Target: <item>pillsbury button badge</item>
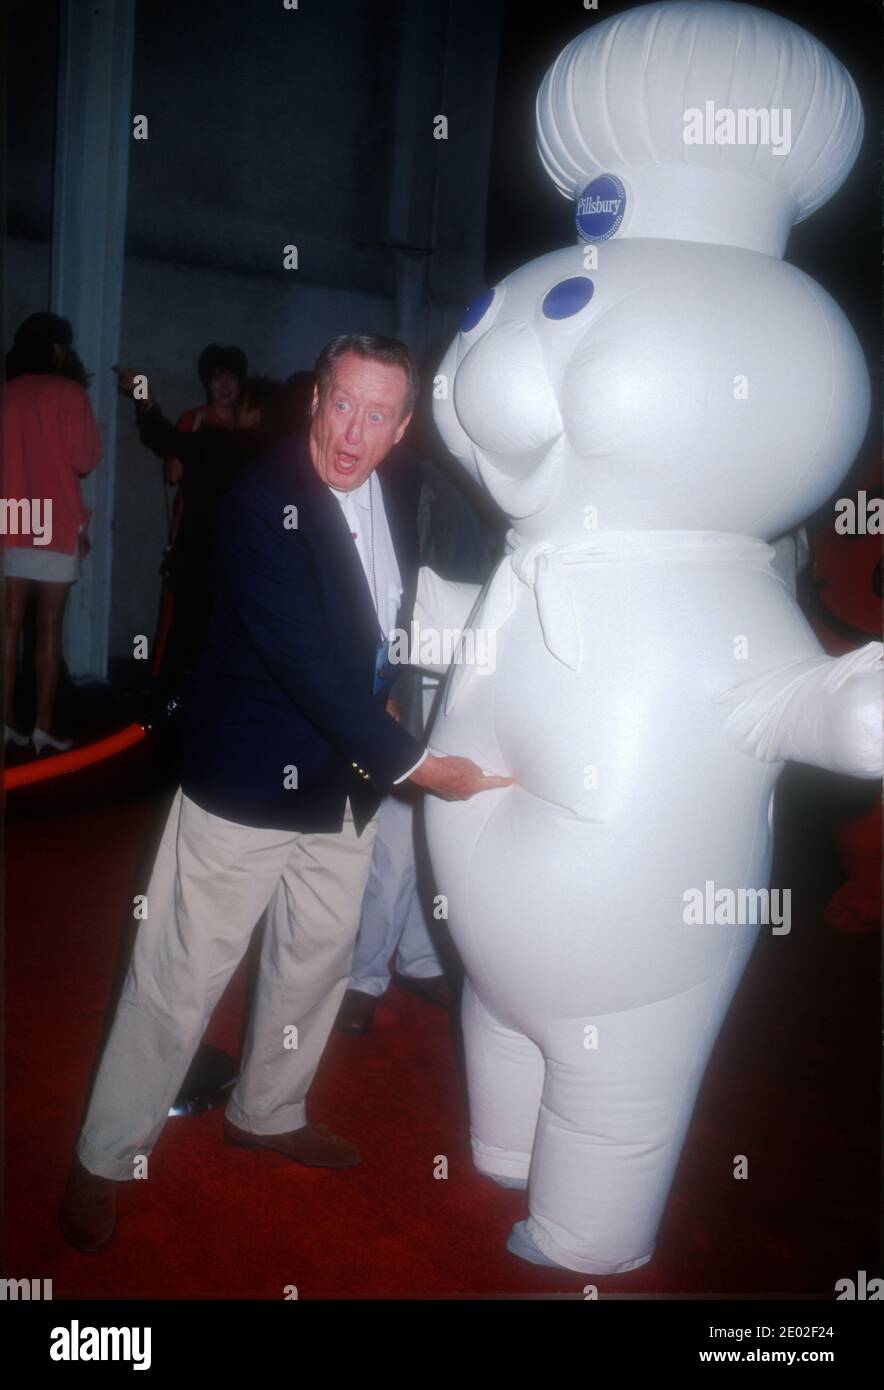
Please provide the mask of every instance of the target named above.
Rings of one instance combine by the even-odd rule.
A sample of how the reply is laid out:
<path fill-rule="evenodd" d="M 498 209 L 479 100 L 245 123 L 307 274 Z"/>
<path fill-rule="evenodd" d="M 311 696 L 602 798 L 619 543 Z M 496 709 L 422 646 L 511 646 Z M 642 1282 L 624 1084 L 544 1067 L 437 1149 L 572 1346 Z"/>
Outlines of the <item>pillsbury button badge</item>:
<path fill-rule="evenodd" d="M 603 241 L 614 235 L 621 226 L 626 208 L 626 190 L 621 180 L 613 174 L 602 174 L 585 185 L 576 201 L 576 224 L 580 236 L 586 241 Z"/>

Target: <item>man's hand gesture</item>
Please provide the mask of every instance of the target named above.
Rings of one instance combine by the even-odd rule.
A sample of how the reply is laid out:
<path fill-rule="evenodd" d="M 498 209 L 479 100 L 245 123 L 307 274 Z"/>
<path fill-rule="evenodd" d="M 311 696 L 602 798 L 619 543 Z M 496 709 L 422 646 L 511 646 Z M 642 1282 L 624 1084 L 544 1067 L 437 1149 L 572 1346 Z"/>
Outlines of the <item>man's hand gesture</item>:
<path fill-rule="evenodd" d="M 437 757 L 429 753 L 409 779 L 412 783 L 446 800 L 466 800 L 481 791 L 513 785 L 513 778 L 485 774 L 477 765 L 468 758 L 456 756 Z"/>

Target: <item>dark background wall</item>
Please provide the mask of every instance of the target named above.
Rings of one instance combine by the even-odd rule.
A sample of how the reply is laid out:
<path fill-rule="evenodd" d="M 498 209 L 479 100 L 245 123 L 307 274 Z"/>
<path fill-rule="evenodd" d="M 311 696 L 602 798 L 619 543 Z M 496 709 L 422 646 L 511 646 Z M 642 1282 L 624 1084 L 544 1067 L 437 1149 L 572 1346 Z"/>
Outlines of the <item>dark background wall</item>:
<path fill-rule="evenodd" d="M 490 0 L 479 10 L 465 0 L 334 0 L 287 11 L 280 2 L 140 0 L 136 12 L 132 114 L 147 116 L 149 139 L 130 141 L 121 359 L 147 374 L 163 408 L 173 417 L 203 399 L 194 366 L 207 341 L 238 342 L 248 354 L 250 371 L 282 378 L 311 366 L 321 346 L 336 333 L 355 329 L 404 335 L 427 360 L 440 356 L 468 300 L 483 281 L 484 219 L 501 5 Z M 6 343 L 23 316 L 48 305 L 59 18 L 57 2 L 33 0 L 12 9 L 8 32 L 7 249 Z M 125 659 L 136 634 L 153 634 L 158 591 L 157 569 L 168 529 L 168 501 L 159 466 L 138 444 L 129 403 L 121 402 L 118 419 L 111 654 Z M 408 330 L 400 283 L 403 265 L 416 275 L 424 311 L 420 342 Z M 449 117 L 449 140 L 433 139 L 433 119 L 440 112 Z M 285 246 L 298 246 L 298 270 L 283 268 Z"/>
<path fill-rule="evenodd" d="M 235 0 L 141 0 L 137 7 L 132 112 L 149 117 L 149 140 L 131 141 L 121 358 L 148 373 L 163 405 L 172 416 L 201 399 L 193 364 L 206 341 L 240 342 L 256 372 L 280 376 L 308 367 L 331 334 L 356 327 L 390 333 L 400 324 L 402 264 L 418 274 L 424 322 L 418 347 L 432 370 L 470 297 L 521 263 L 574 239 L 572 210 L 543 173 L 535 150 L 534 99 L 542 76 L 563 45 L 594 20 L 576 0 L 545 0 L 544 6 L 453 0 L 306 0 L 292 13 L 277 0 L 243 4 Z M 877 385 L 880 356 L 881 18 L 876 0 L 834 5 L 816 0 L 780 0 L 765 6 L 802 24 L 830 47 L 858 83 L 866 114 L 866 137 L 857 165 L 836 198 L 794 230 L 786 254 L 834 295 L 859 333 Z M 6 343 L 20 318 L 48 304 L 58 28 L 58 3 L 30 0 L 11 11 L 8 40 Z M 157 565 L 166 537 L 168 500 L 157 462 L 143 453 L 134 434 L 129 403 L 120 403 L 110 651 L 124 658 L 136 633 L 152 634 L 158 593 Z M 450 118 L 448 142 L 432 140 L 432 119 L 440 111 Z M 299 271 L 282 269 L 283 246 L 298 245 Z M 605 16 L 634 6 L 602 3 Z"/>
<path fill-rule="evenodd" d="M 137 256 L 283 279 L 282 246 L 297 241 L 302 256 L 298 282 L 377 294 L 384 287 L 385 267 L 380 245 L 386 209 L 399 6 L 336 0 L 334 6 L 306 5 L 296 14 L 277 4 L 244 5 L 231 0 L 201 6 L 154 0 L 138 6 L 132 111 L 150 115 L 151 139 L 132 143 L 126 249 Z"/>

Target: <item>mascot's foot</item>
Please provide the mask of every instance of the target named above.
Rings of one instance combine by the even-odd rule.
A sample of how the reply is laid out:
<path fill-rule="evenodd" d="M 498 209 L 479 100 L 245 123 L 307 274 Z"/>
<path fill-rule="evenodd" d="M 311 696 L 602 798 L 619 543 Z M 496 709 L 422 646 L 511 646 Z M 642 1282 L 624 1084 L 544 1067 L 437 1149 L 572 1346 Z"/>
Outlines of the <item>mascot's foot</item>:
<path fill-rule="evenodd" d="M 557 1268 L 563 1268 L 558 1263 L 538 1249 L 528 1232 L 526 1221 L 521 1221 L 514 1224 L 507 1239 L 506 1246 L 507 1250 L 524 1260 L 534 1264 Z"/>
<path fill-rule="evenodd" d="M 503 1188 L 523 1190 L 527 1190 L 528 1184 L 527 1178 L 519 1178 L 515 1177 L 491 1174 L 484 1174 L 488 1177 L 495 1183 Z"/>

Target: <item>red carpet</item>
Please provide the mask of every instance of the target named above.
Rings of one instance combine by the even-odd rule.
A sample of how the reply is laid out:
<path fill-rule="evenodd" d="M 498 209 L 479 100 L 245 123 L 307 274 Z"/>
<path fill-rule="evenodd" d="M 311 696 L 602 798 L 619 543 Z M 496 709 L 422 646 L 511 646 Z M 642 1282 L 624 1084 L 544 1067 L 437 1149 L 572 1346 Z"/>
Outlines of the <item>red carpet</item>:
<path fill-rule="evenodd" d="M 707 1075 L 652 1264 L 630 1275 L 595 1277 L 529 1267 L 504 1251 L 509 1225 L 524 1214 L 524 1194 L 499 1189 L 473 1172 L 450 1020 L 440 1011 L 392 989 L 378 1010 L 375 1031 L 365 1040 L 333 1036 L 311 1096 L 311 1116 L 359 1143 L 363 1165 L 341 1174 L 305 1169 L 274 1155 L 242 1152 L 220 1142 L 221 1112 L 170 1121 L 151 1160 L 150 1179 L 123 1189 L 117 1239 L 100 1255 L 81 1256 L 67 1246 L 57 1228 L 57 1207 L 113 983 L 139 862 L 160 810 L 156 801 L 8 825 L 6 835 L 6 1276 L 53 1278 L 55 1297 L 280 1298 L 291 1283 L 303 1298 L 376 1298 L 576 1292 L 593 1282 L 601 1293 L 832 1294 L 836 1279 L 876 1270 L 879 940 L 835 932 L 822 921 L 822 907 L 834 886 L 826 841 L 802 826 L 797 849 L 786 832 L 784 851 L 814 865 L 813 875 L 785 872 L 775 882 L 793 886 L 793 934 L 762 938 Z M 207 1040 L 236 1053 L 245 978 L 241 970 L 216 1012 Z M 748 1156 L 748 1182 L 731 1177 L 737 1154 Z M 448 1180 L 432 1176 L 440 1154 L 448 1158 Z"/>

